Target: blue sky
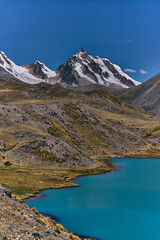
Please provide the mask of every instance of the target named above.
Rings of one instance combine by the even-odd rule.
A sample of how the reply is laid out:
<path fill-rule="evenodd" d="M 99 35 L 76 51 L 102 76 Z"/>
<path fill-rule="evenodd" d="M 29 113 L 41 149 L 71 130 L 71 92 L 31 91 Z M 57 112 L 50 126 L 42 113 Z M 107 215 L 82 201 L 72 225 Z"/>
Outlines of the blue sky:
<path fill-rule="evenodd" d="M 160 1 L 158 0 L 73 0 L 0 0 L 0 49 L 4 51 L 9 58 L 19 65 L 30 63 L 37 59 L 46 64 L 49 68 L 54 69 L 64 62 L 81 48 L 85 48 L 90 55 L 96 55 L 107 58 L 112 62 L 117 64 L 123 69 L 131 69 L 137 71 L 133 73 L 128 72 L 129 75 L 135 79 L 142 82 L 160 72 L 160 19 L 159 15 L 160 9 Z"/>

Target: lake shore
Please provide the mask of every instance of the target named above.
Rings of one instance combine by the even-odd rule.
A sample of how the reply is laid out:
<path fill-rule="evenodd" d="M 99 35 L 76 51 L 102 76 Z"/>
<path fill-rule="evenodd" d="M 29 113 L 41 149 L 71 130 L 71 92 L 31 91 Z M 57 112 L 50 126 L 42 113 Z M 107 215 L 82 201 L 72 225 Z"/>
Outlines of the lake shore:
<path fill-rule="evenodd" d="M 159 159 L 133 158 L 123 158 L 119 159 L 113 159 L 113 161 L 117 166 L 118 171 L 113 171 L 109 174 L 101 174 L 90 177 L 81 178 L 76 181 L 82 187 L 74 189 L 55 191 L 44 192 L 49 196 L 47 204 L 51 204 L 44 210 L 60 216 L 60 219 L 67 228 L 74 233 L 82 232 L 83 233 L 90 236 L 96 236 L 100 239 L 112 239 L 110 238 L 121 239 L 121 235 L 125 239 L 137 239 L 137 231 L 142 237 L 142 239 L 150 240 L 152 235 L 154 235 L 154 239 L 158 239 L 157 236 L 160 236 L 159 225 L 159 200 L 160 196 L 159 191 L 159 183 L 160 185 L 159 174 L 160 164 Z M 42 201 L 32 202 L 30 207 L 36 207 L 42 212 L 44 208 L 44 202 Z M 82 239 L 93 239 L 88 237 L 75 234 Z M 148 225 L 152 226 L 151 227 L 146 234 L 145 230 Z M 55 216 L 50 215 L 49 217 L 55 220 Z M 42 198 L 46 196 L 40 195 L 36 197 Z M 155 212 L 158 212 L 158 216 L 155 218 Z M 53 204 L 53 211 L 49 210 Z M 144 223 L 142 227 L 140 227 L 140 223 Z M 144 203 L 145 198 L 149 200 Z M 142 173 L 144 177 L 142 182 Z M 135 180 L 134 176 L 138 176 Z M 153 203 L 151 210 L 151 202 Z M 56 209 L 60 207 L 60 211 Z M 55 204 L 58 200 L 58 205 Z M 152 189 L 153 195 L 151 192 Z"/>
<path fill-rule="evenodd" d="M 58 170 L 58 168 L 55 172 L 51 170 L 49 172 L 47 171 L 48 176 L 52 176 L 50 175 L 54 174 L 55 181 L 54 182 L 52 177 L 46 186 L 46 184 L 42 184 L 41 186 L 42 181 L 41 183 L 33 187 L 31 191 L 27 193 L 27 191 L 25 194 L 25 189 L 23 189 L 24 193 L 23 195 L 16 194 L 15 196 L 19 198 L 20 200 L 25 201 L 30 198 L 36 196 L 36 197 L 40 197 L 42 195 L 39 195 L 41 191 L 49 189 L 58 189 L 65 188 L 78 187 L 79 185 L 73 182 L 75 180 L 80 177 L 84 176 L 95 175 L 103 174 L 110 171 L 117 170 L 116 166 L 112 163 L 110 161 L 110 165 L 106 167 L 100 167 L 88 169 L 66 169 Z M 62 180 L 59 180 L 59 174 L 62 174 Z M 36 179 L 35 183 L 36 185 L 37 183 L 37 179 Z M 41 173 L 43 173 L 43 169 L 42 168 Z M 27 190 L 28 192 L 28 187 L 27 186 Z M 12 189 L 8 187 L 8 188 L 12 190 Z M 35 191 L 33 190 L 35 187 Z M 64 175 L 65 173 L 66 177 Z M 36 177 L 37 178 L 37 174 Z"/>
<path fill-rule="evenodd" d="M 36 194 L 27 198 L 22 201 L 27 204 L 27 202 L 41 199 L 47 196 L 45 195 L 47 194 L 41 193 L 36 193 Z M 79 178 L 80 177 L 92 175 L 97 175 L 104 174 L 108 172 L 110 172 L 114 170 L 118 170 L 116 166 L 114 166 L 113 170 L 109 170 L 98 173 L 92 174 L 88 174 L 80 175 L 76 177 L 73 179 L 71 180 L 75 180 Z M 72 233 L 77 236 L 82 240 L 88 239 L 89 240 L 101 240 L 98 238 L 92 237 L 84 235 L 83 235 L 76 233 Z M 58 222 L 56 223 L 60 223 L 59 218 L 56 216 L 51 214 L 40 212 L 44 217 L 48 217 L 52 220 Z M 81 185 L 78 185 L 74 186 L 61 187 L 58 189 L 63 188 L 67 188 L 78 187 Z M 50 188 L 53 189 L 55 188 Z M 42 189 L 45 190 L 47 189 Z"/>
<path fill-rule="evenodd" d="M 36 195 L 29 198 L 24 201 L 27 205 L 27 202 L 36 200 L 44 198 L 46 195 L 47 194 L 38 193 L 40 194 L 36 194 Z M 40 212 L 40 215 L 41 213 L 44 217 L 48 217 L 52 220 L 58 222 L 56 223 L 60 223 L 59 218 L 56 216 L 51 214 Z M 88 239 L 91 240 L 100 240 L 100 239 L 93 237 L 91 237 L 83 235 L 76 233 L 72 233 L 77 236 L 82 240 Z"/>
<path fill-rule="evenodd" d="M 72 182 L 73 181 L 74 181 L 81 177 L 85 176 L 94 175 L 99 175 L 104 174 L 110 172 L 114 170 L 118 170 L 118 168 L 112 163 L 111 159 L 108 160 L 111 162 L 111 166 L 106 168 L 100 168 L 94 169 L 91 171 L 82 173 L 78 173 L 77 176 L 70 178 L 70 185 L 64 186 L 59 186 L 58 189 L 65 188 L 69 188 L 77 187 L 81 186 Z M 27 205 L 27 202 L 32 201 L 33 201 L 44 198 L 47 195 L 40 192 L 38 194 L 36 191 L 35 195 L 33 192 L 33 195 L 23 199 L 22 199 Z M 43 216 L 48 217 L 52 220 L 58 222 L 56 223 L 60 223 L 59 219 L 58 217 L 54 215 L 41 212 L 40 212 Z M 73 234 L 79 237 L 79 238 L 83 240 L 85 239 L 96 240 L 100 240 L 100 239 L 93 237 L 91 237 L 83 235 L 76 233 Z M 39 190 L 41 191 L 49 189 L 56 189 L 58 188 L 50 187 L 52 188 L 47 188 Z"/>
<path fill-rule="evenodd" d="M 40 212 L 43 216 L 48 217 L 52 220 L 57 221 L 55 222 L 60 223 L 59 220 L 60 219 L 56 216 L 51 214 L 48 214 Z M 85 239 L 96 240 L 101 240 L 99 239 L 94 237 L 90 237 L 88 236 L 75 233 L 72 233 L 77 236 L 83 240 Z"/>
<path fill-rule="evenodd" d="M 42 198 L 46 196 L 46 194 L 38 193 L 24 200 L 24 202 L 32 201 L 33 200 L 37 200 Z"/>

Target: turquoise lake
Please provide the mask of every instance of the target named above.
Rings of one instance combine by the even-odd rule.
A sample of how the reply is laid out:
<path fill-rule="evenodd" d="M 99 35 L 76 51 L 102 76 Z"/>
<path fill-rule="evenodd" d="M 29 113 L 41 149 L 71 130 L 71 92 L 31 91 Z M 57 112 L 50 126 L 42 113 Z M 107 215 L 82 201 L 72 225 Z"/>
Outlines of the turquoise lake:
<path fill-rule="evenodd" d="M 47 195 L 41 199 L 33 200 L 26 202 L 30 207 L 34 207 L 41 212 L 56 215 L 58 218 L 60 223 L 71 232 L 98 238 L 104 240 L 160 240 L 160 159 L 131 159 L 124 158 L 120 159 L 113 159 L 113 162 L 118 166 L 119 170 L 104 174 L 98 175 L 81 177 L 74 182 L 80 184 L 80 187 L 75 188 L 57 189 L 52 189 L 43 191 L 41 192 Z"/>

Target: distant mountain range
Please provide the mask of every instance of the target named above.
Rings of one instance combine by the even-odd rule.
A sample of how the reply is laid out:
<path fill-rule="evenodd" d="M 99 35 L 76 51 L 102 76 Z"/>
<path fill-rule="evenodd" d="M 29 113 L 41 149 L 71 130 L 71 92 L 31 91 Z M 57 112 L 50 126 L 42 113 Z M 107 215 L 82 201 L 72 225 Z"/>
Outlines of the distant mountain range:
<path fill-rule="evenodd" d="M 1 128 L 0 135 L 0 164 L 1 170 L 0 185 L 9 188 L 17 198 L 12 197 L 11 192 L 5 188 L 0 187 L 0 204 L 6 207 L 0 209 L 0 214 L 3 218 L 0 235 L 6 239 L 13 235 L 24 240 L 27 230 L 27 236 L 41 236 L 44 240 L 47 232 L 54 239 L 81 239 L 69 233 L 59 224 L 43 217 L 34 208 L 31 210 L 17 200 L 19 198 L 23 199 L 32 195 L 43 189 L 76 186 L 71 180 L 83 175 L 104 173 L 115 169 L 110 159 L 114 157 L 160 158 L 160 119 L 153 115 L 160 117 L 160 73 L 142 84 L 138 83 L 123 72 L 121 68 L 104 58 L 89 56 L 83 48 L 77 54 L 73 56 L 65 63 L 53 71 L 38 61 L 28 65 L 18 66 L 8 58 L 4 53 L 0 51 L 0 124 Z M 8 218 L 12 226 L 8 229 Z M 150 111 L 152 115 L 140 108 Z"/>
<path fill-rule="evenodd" d="M 111 63 L 108 59 L 104 58 L 90 56 L 83 48 L 79 52 L 70 58 L 63 64 L 53 71 L 46 67 L 42 62 L 36 61 L 32 64 L 18 66 L 5 55 L 4 52 L 0 51 L 0 76 L 15 78 L 24 82 L 32 84 L 36 84 L 41 82 L 45 82 L 53 85 L 58 83 L 64 86 L 72 86 L 76 87 L 80 86 L 84 86 L 92 84 L 102 85 L 111 88 L 119 89 L 131 88 L 136 86 L 140 84 L 140 83 L 134 80 L 122 71 L 120 67 L 116 65 Z"/>
<path fill-rule="evenodd" d="M 133 79 L 123 72 L 119 66 L 112 64 L 109 60 L 105 58 L 95 57 L 88 55 L 86 51 L 82 48 L 78 53 L 69 58 L 65 63 L 60 66 L 54 71 L 51 70 L 38 60 L 31 64 L 21 65 L 23 66 L 18 66 L 6 56 L 4 52 L 0 51 L 0 77 L 4 77 L 12 79 L 17 79 L 23 82 L 31 84 L 35 84 L 43 82 L 44 84 L 47 83 L 51 85 L 59 84 L 66 87 L 76 88 L 80 90 L 90 90 L 92 89 L 91 85 L 95 89 L 122 90 L 121 93 L 125 92 L 122 97 L 129 103 L 145 109 L 146 110 L 157 116 L 160 116 L 160 73 L 148 80 L 141 84 Z"/>

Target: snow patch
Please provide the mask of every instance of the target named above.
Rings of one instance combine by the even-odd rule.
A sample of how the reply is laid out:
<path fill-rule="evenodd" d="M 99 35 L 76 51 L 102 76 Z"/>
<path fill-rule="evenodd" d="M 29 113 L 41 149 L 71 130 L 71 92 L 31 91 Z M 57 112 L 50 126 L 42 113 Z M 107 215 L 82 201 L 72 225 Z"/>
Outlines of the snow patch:
<path fill-rule="evenodd" d="M 44 65 L 43 64 L 43 69 L 41 70 L 45 73 L 43 74 L 46 74 L 48 78 L 51 78 L 56 76 L 56 72 L 51 70 L 47 67 Z"/>
<path fill-rule="evenodd" d="M 44 80 L 34 77 L 33 75 L 29 73 L 28 69 L 25 68 L 17 65 L 12 61 L 1 51 L 0 54 L 0 59 L 2 62 L 1 64 L 0 62 L 0 66 L 4 68 L 7 72 L 11 74 L 16 78 L 24 82 L 31 84 L 38 84 L 36 83 L 44 82 Z"/>
<path fill-rule="evenodd" d="M 80 63 L 76 62 L 75 65 L 75 69 L 80 77 L 89 81 L 93 83 L 95 83 L 95 81 L 87 76 L 87 75 L 84 74 L 82 70 L 82 65 Z"/>
<path fill-rule="evenodd" d="M 119 86 L 123 88 L 128 88 L 128 86 L 122 83 L 119 79 L 115 78 L 115 76 L 113 74 L 104 63 L 102 58 L 101 58 L 97 56 L 94 58 L 90 56 L 95 62 L 96 63 L 98 64 L 102 71 L 102 73 L 106 73 L 110 76 L 107 78 L 103 76 L 103 78 L 105 81 L 106 84 L 107 82 L 107 85 L 111 83 L 112 83 Z M 108 61 L 110 60 L 106 59 L 104 60 L 108 60 Z M 102 83 L 104 84 L 104 82 Z"/>

